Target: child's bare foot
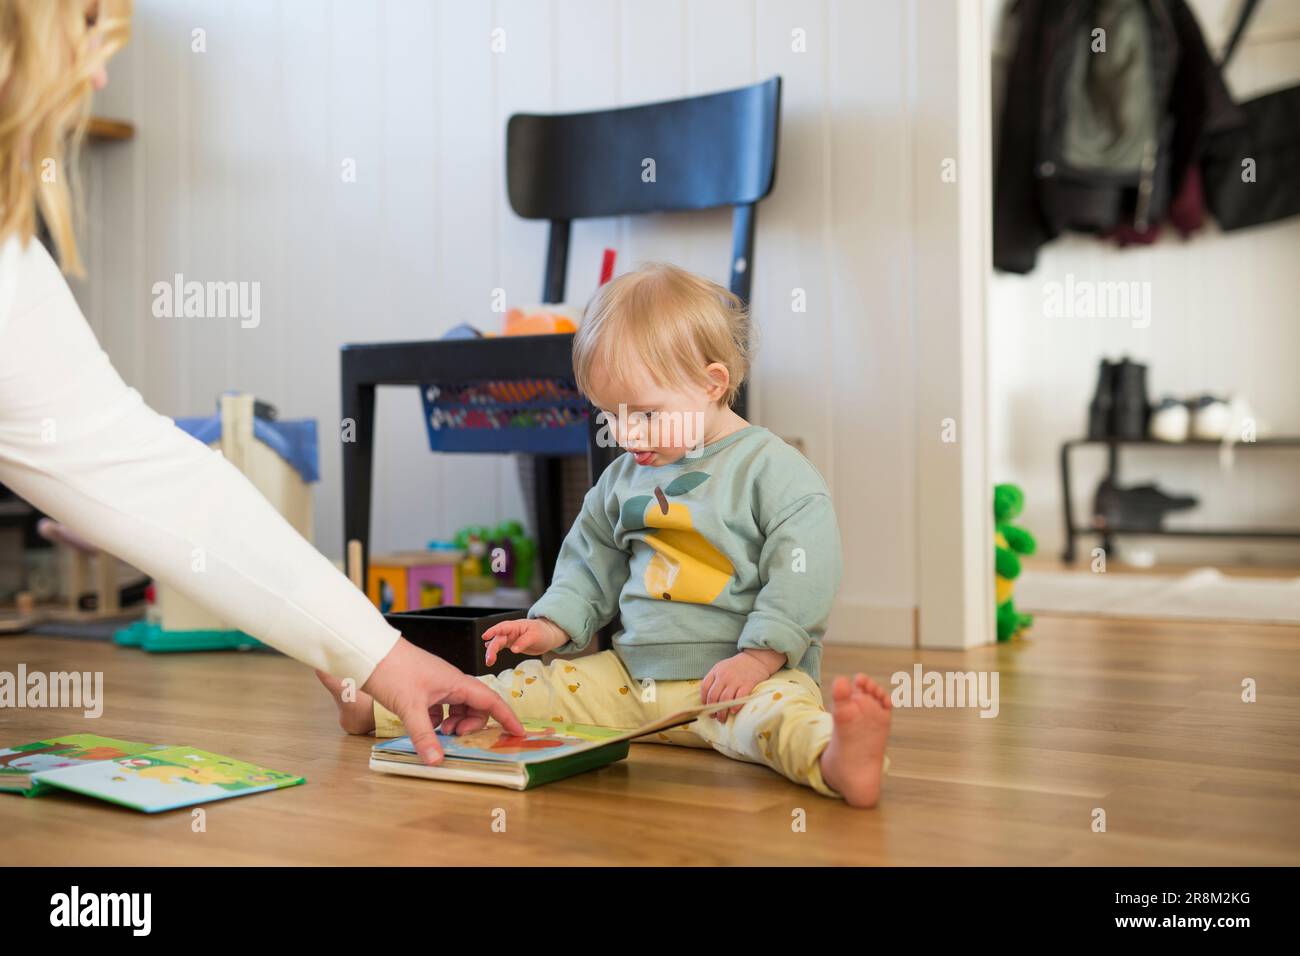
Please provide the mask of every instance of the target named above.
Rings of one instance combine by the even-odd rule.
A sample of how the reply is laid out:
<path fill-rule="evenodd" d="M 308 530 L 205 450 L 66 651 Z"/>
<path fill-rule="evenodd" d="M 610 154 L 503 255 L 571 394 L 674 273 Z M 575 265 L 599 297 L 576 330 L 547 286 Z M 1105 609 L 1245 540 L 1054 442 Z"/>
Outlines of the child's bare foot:
<path fill-rule="evenodd" d="M 375 728 L 373 701 L 372 697 L 358 688 L 354 691 L 356 700 L 344 701 L 344 686 L 342 680 L 320 670 L 315 670 L 317 677 L 330 692 L 338 708 L 339 724 L 347 733 L 361 735 L 373 732 Z"/>
<path fill-rule="evenodd" d="M 884 759 L 892 715 L 892 704 L 886 691 L 864 674 L 857 673 L 851 683 L 847 677 L 837 677 L 832 686 L 834 728 L 831 741 L 821 755 L 820 764 L 823 780 L 853 807 L 872 808 L 879 799 Z"/>

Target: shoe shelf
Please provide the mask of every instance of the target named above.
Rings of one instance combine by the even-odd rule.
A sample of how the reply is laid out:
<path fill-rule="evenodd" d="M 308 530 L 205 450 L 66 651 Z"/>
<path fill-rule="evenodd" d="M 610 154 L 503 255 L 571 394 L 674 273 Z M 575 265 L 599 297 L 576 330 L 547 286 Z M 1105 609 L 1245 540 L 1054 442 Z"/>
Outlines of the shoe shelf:
<path fill-rule="evenodd" d="M 1096 535 L 1102 537 L 1102 546 L 1108 554 L 1112 549 L 1112 536 L 1166 536 L 1177 537 L 1300 540 L 1300 528 L 1270 527 L 1210 527 L 1140 528 L 1094 522 L 1076 524 L 1074 518 L 1070 464 L 1072 450 L 1082 446 L 1101 445 L 1108 448 L 1107 479 L 1118 485 L 1120 448 L 1124 446 L 1160 447 L 1169 449 L 1192 448 L 1203 450 L 1222 448 L 1222 441 L 1193 439 L 1182 442 L 1168 442 L 1151 438 L 1083 438 L 1064 441 L 1060 451 L 1060 465 L 1063 511 L 1066 541 L 1062 556 L 1064 562 L 1074 562 L 1076 555 L 1076 538 L 1086 535 Z M 1232 449 L 1277 449 L 1300 448 L 1300 436 L 1277 436 L 1232 444 Z"/>

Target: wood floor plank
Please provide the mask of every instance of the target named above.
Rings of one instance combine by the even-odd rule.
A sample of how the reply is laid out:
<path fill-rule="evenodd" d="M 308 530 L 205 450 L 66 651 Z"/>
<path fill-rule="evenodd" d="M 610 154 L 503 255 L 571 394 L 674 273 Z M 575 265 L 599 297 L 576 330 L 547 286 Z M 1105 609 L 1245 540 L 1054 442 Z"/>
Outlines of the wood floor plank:
<path fill-rule="evenodd" d="M 18 743 L 58 733 L 91 732 L 128 739 L 189 744 L 306 776 L 307 786 L 208 805 L 206 833 L 193 833 L 188 811 L 149 816 L 69 794 L 29 799 L 0 794 L 0 824 L 8 864 L 376 864 L 399 865 L 675 864 L 912 865 L 937 864 L 1300 864 L 1300 628 L 1040 616 L 1029 640 L 965 652 L 836 646 L 826 649 L 825 675 L 861 669 L 883 682 L 919 661 L 926 671 L 998 671 L 998 715 L 983 719 L 975 709 L 898 708 L 890 750 L 893 769 L 878 809 L 858 812 L 789 783 L 767 770 L 706 751 L 637 744 L 626 762 L 526 793 L 381 776 L 366 768 L 370 741 L 339 732 L 331 703 L 306 667 L 271 654 L 150 655 L 102 643 L 23 636 L 0 638 L 0 671 L 103 671 L 105 709 L 97 721 L 68 710 L 0 709 L 0 743 Z M 1242 679 L 1257 681 L 1258 701 L 1242 702 Z M 1095 809 L 1106 811 L 1106 832 L 1092 831 Z M 506 833 L 492 832 L 492 821 L 505 812 Z"/>

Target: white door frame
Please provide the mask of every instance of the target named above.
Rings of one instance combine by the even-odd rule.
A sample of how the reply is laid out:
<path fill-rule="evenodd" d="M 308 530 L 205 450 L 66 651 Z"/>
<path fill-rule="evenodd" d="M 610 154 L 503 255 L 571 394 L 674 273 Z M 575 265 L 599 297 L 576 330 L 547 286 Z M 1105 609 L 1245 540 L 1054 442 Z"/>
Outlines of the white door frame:
<path fill-rule="evenodd" d="M 991 260 L 991 179 L 990 59 L 985 27 L 985 0 L 915 0 L 912 5 L 914 49 L 913 91 L 914 307 L 916 396 L 918 648 L 976 647 L 995 642 L 992 495 L 987 466 L 987 327 L 985 285 Z"/>

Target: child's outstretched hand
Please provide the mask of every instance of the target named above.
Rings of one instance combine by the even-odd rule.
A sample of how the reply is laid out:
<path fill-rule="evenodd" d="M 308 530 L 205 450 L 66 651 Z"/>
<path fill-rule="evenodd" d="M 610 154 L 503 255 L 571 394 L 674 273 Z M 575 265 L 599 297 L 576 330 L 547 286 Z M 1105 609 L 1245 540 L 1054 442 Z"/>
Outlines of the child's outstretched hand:
<path fill-rule="evenodd" d="M 505 620 L 484 633 L 483 638 L 487 643 L 485 654 L 486 663 L 490 666 L 494 664 L 500 649 L 504 647 L 517 654 L 541 655 L 561 646 L 569 641 L 569 635 L 559 626 L 544 618 Z"/>
<path fill-rule="evenodd" d="M 714 665 L 701 683 L 701 702 L 708 704 L 736 699 L 749 695 L 757 684 L 768 679 L 784 662 L 785 656 L 771 651 L 745 650 Z M 712 714 L 716 719 L 723 721 L 739 713 L 741 707 L 734 707 L 724 711 L 717 711 Z"/>

